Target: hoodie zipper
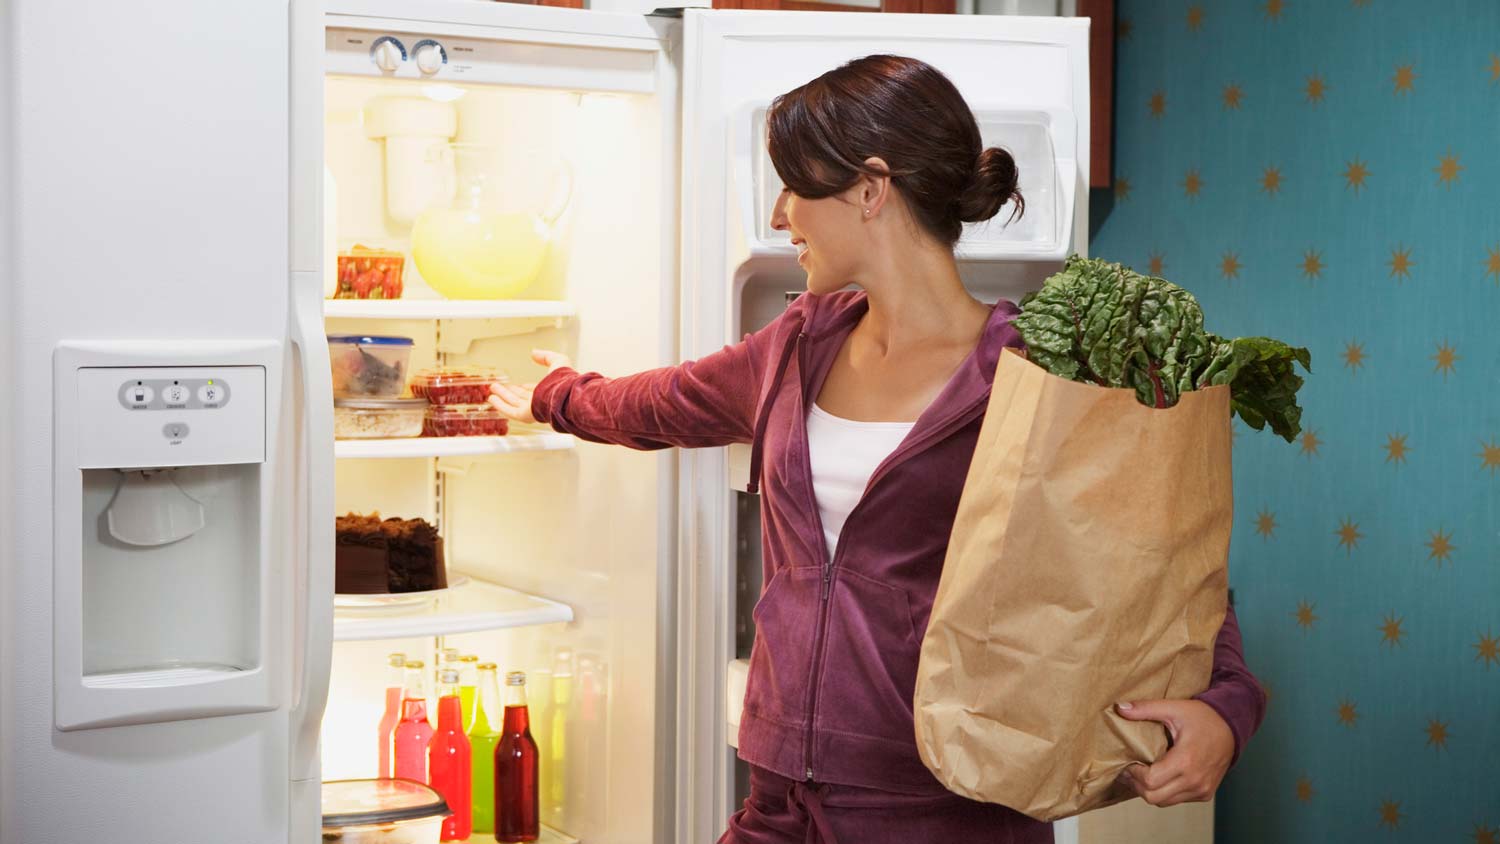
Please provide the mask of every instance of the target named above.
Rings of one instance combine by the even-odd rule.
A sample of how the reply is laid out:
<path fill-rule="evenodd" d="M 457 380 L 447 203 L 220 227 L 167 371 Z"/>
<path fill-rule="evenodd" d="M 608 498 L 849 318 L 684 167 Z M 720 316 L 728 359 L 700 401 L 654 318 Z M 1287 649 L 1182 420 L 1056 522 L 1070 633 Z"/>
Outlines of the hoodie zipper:
<path fill-rule="evenodd" d="M 881 463 L 871 477 L 857 502 L 848 515 L 837 539 L 835 554 L 829 558 L 823 536 L 823 527 L 814 492 L 813 497 L 812 517 L 817 529 L 822 567 L 822 582 L 812 661 L 809 671 L 809 700 L 804 741 L 804 765 L 805 781 L 814 781 L 813 753 L 815 725 L 830 606 L 832 573 L 845 546 L 845 536 L 854 518 L 868 499 L 870 491 L 893 467 L 913 454 L 946 437 L 969 422 L 988 403 L 989 395 L 987 390 L 985 395 L 959 413 L 945 420 L 914 442 L 900 446 Z M 802 405 L 802 439 L 807 458 L 804 462 L 804 481 L 809 492 L 814 489 L 811 468 L 810 443 L 806 427 L 807 398 L 804 393 Z M 806 373 L 805 360 L 798 348 L 799 373 Z"/>

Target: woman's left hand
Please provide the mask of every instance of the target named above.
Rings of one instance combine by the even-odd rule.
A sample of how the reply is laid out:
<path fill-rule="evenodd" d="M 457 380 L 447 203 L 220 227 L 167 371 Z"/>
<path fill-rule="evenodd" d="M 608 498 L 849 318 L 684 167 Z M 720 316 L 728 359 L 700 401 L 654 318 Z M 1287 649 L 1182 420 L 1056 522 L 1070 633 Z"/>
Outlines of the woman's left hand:
<path fill-rule="evenodd" d="M 1203 802 L 1211 799 L 1227 771 L 1233 757 L 1234 739 L 1229 726 L 1213 708 L 1200 700 L 1162 700 L 1134 701 L 1128 710 L 1116 705 L 1116 711 L 1125 719 L 1158 721 L 1165 725 L 1171 738 L 1171 745 L 1165 754 L 1152 765 L 1133 764 L 1120 774 L 1119 781 L 1126 784 L 1150 805 L 1164 807 L 1187 802 Z"/>

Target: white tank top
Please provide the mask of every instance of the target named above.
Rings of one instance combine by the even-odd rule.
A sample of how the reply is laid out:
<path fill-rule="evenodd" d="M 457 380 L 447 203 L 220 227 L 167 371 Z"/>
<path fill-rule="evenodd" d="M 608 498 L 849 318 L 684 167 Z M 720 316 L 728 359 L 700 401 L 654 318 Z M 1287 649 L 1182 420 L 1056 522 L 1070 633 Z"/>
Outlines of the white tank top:
<path fill-rule="evenodd" d="M 807 421 L 811 470 L 815 495 L 830 559 L 834 554 L 840 532 L 849 514 L 861 498 L 871 476 L 882 461 L 893 452 L 914 426 L 915 422 L 868 422 L 849 420 L 829 414 L 813 403 Z"/>

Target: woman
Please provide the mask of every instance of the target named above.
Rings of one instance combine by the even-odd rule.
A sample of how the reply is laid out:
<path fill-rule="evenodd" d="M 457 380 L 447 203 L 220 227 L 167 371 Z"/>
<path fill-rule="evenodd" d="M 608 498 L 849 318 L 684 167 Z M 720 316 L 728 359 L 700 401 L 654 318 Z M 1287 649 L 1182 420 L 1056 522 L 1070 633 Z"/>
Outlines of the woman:
<path fill-rule="evenodd" d="M 739 739 L 739 755 L 751 765 L 751 793 L 720 842 L 764 844 L 775 842 L 1051 842 L 1051 825 L 949 793 L 922 765 L 915 746 L 912 704 L 920 643 L 936 591 L 951 527 L 1002 347 L 1023 345 L 1010 323 L 1018 308 L 1009 302 L 986 306 L 964 290 L 953 252 L 963 222 L 989 220 L 1009 201 L 1022 214 L 1015 163 L 1002 148 L 982 149 L 975 119 L 951 81 L 929 65 L 909 58 L 877 55 L 855 60 L 777 98 L 768 114 L 770 154 L 786 188 L 773 208 L 772 227 L 789 232 L 807 274 L 807 292 L 770 325 L 701 360 L 615 379 L 577 372 L 556 352 L 533 353 L 549 374 L 533 387 L 496 384 L 489 400 L 514 420 L 543 422 L 588 440 L 645 449 L 752 443 L 751 492 L 763 487 L 765 588 L 755 610 L 757 630 Z M 1134 767 L 1121 777 L 1154 806 L 1208 799 L 1264 716 L 1264 694 L 1244 664 L 1232 610 L 1217 639 L 1212 687 L 1194 700 L 1137 701 L 1122 716 L 1163 722 L 1173 745 L 1155 765 Z"/>

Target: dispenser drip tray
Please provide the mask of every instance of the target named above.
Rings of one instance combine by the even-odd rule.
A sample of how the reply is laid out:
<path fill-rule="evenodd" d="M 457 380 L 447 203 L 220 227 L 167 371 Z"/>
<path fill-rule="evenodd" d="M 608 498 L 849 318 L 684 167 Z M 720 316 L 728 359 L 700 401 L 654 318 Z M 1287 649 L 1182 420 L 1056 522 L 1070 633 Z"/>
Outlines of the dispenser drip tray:
<path fill-rule="evenodd" d="M 84 675 L 83 685 L 90 688 L 109 689 L 170 687 L 215 682 L 240 673 L 244 669 L 229 665 L 207 664 L 177 664 Z"/>

